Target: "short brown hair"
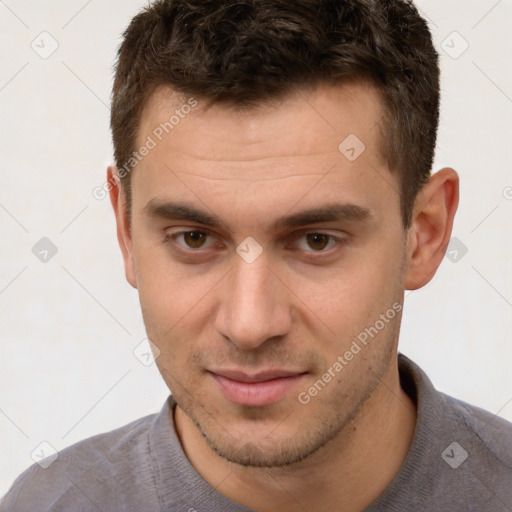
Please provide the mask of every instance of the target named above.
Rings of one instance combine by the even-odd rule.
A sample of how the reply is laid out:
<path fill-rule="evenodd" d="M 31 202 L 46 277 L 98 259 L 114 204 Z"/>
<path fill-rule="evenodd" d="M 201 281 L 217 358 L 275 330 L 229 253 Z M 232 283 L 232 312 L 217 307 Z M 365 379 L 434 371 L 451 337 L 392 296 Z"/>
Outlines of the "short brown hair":
<path fill-rule="evenodd" d="M 409 227 L 416 194 L 429 178 L 434 155 L 439 115 L 439 72 L 438 59 L 427 24 L 409 0 L 156 0 L 135 17 L 125 32 L 119 51 L 113 88 L 111 119 L 115 160 L 118 168 L 125 167 L 134 152 L 142 110 L 157 87 L 168 86 L 174 90 L 213 103 L 222 103 L 242 108 L 254 106 L 283 96 L 295 89 L 323 83 L 337 84 L 349 80 L 370 80 L 379 89 L 385 113 L 381 128 L 381 152 L 390 170 L 401 173 L 400 199 L 404 226 Z M 130 205 L 130 173 L 123 173 L 122 184 Z"/>

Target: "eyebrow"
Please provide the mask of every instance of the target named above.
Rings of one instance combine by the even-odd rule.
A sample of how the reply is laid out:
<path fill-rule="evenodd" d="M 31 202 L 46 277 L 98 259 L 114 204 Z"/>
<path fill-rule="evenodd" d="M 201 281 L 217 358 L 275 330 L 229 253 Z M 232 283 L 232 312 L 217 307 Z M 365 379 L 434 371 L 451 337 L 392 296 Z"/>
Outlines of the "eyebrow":
<path fill-rule="evenodd" d="M 371 210 L 365 207 L 349 203 L 330 203 L 322 206 L 301 211 L 297 213 L 287 215 L 275 221 L 272 227 L 275 231 L 299 227 L 311 224 L 340 221 L 361 222 L 369 220 L 373 217 Z M 226 229 L 226 224 L 216 215 L 199 209 L 184 203 L 169 201 L 164 201 L 154 198 L 148 202 L 143 211 L 150 217 L 161 218 L 169 220 L 179 220 L 195 222 L 208 227 Z"/>

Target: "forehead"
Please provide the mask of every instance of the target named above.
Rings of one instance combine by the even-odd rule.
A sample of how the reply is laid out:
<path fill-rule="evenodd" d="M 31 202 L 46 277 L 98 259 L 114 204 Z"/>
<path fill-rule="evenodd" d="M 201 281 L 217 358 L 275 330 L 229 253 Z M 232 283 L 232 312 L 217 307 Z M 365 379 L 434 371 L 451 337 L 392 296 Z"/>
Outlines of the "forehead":
<path fill-rule="evenodd" d="M 316 155 L 339 151 L 339 145 L 348 137 L 359 139 L 368 151 L 378 157 L 377 147 L 383 110 L 377 90 L 365 81 L 338 86 L 320 85 L 313 89 L 298 89 L 282 99 L 274 100 L 249 108 L 242 108 L 227 104 L 217 104 L 207 107 L 206 102 L 175 91 L 167 87 L 159 87 L 150 97 L 142 113 L 137 144 L 142 145 L 148 136 L 153 136 L 160 147 L 165 145 L 167 149 L 186 150 L 192 157 L 241 162 L 261 159 L 263 155 L 279 157 Z"/>
<path fill-rule="evenodd" d="M 398 187 L 380 155 L 379 147 L 382 110 L 378 92 L 370 85 L 360 83 L 340 86 L 319 86 L 312 90 L 297 91 L 281 100 L 248 109 L 238 109 L 232 106 L 215 104 L 207 108 L 205 102 L 164 88 L 157 89 L 148 102 L 141 116 L 138 145 L 142 146 L 151 138 L 153 148 L 137 166 L 132 177 L 134 199 L 140 198 L 138 206 L 142 209 L 151 199 L 181 199 L 186 196 L 196 203 L 200 200 L 214 206 L 221 196 L 224 202 L 229 199 L 234 213 L 238 196 L 257 213 L 265 202 L 267 210 L 276 209 L 270 204 L 279 201 L 285 209 L 300 201 L 303 207 L 317 207 L 320 195 L 330 201 L 342 201 L 367 207 L 372 199 L 385 207 L 385 200 L 399 203 L 396 194 Z"/>

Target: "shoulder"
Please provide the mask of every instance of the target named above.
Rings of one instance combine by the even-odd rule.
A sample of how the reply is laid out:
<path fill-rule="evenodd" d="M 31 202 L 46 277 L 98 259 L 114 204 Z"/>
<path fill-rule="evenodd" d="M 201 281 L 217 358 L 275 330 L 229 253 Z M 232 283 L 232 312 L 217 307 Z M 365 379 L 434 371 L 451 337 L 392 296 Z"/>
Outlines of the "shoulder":
<path fill-rule="evenodd" d="M 503 510 L 503 504 L 512 505 L 512 423 L 490 412 L 438 391 L 421 368 L 404 356 L 400 354 L 399 365 L 402 386 L 417 405 L 417 421 L 414 439 L 403 467 L 392 487 L 379 502 L 379 506 L 389 501 L 395 503 L 406 489 L 421 488 L 421 492 L 410 497 L 416 507 L 405 506 L 401 500 L 399 509 L 415 509 L 464 511 L 469 510 Z"/>
<path fill-rule="evenodd" d="M 460 430 L 466 430 L 471 440 L 471 445 L 476 451 L 481 463 L 493 466 L 496 470 L 508 471 L 508 475 L 512 477 L 512 423 L 497 415 L 483 409 L 447 395 L 439 393 L 443 400 L 452 412 Z"/>
<path fill-rule="evenodd" d="M 444 477 L 442 486 L 444 494 L 454 494 L 454 488 L 458 497 L 458 504 L 463 503 L 479 508 L 486 510 L 501 510 L 512 505 L 512 424 L 504 419 L 485 410 L 439 392 L 441 400 L 445 403 L 445 416 L 443 421 L 446 433 L 451 432 L 450 437 L 443 435 L 439 438 L 444 442 L 439 448 L 443 462 L 440 474 Z"/>
<path fill-rule="evenodd" d="M 454 443 L 459 443 L 464 449 L 463 442 L 470 448 L 472 453 L 468 453 L 468 460 L 484 460 L 487 464 L 503 470 L 512 471 L 512 423 L 488 411 L 438 391 L 420 367 L 402 354 L 399 354 L 399 363 L 401 382 L 405 389 L 417 404 L 418 412 L 418 420 L 420 424 L 422 436 L 435 446 L 440 442 L 444 443 L 451 438 Z"/>
<path fill-rule="evenodd" d="M 18 477 L 7 494 L 0 503 L 0 512 L 6 512 L 74 510 L 89 510 L 92 504 L 102 507 L 97 501 L 105 503 L 114 502 L 128 489 L 133 488 L 132 481 L 136 477 L 131 468 L 143 466 L 147 461 L 149 431 L 156 415 L 150 415 L 130 423 L 113 431 L 97 435 L 70 446 L 58 452 L 56 460 L 45 459 L 29 468 Z M 109 505 L 101 510 L 110 510 Z M 111 485 L 114 478 L 116 485 Z"/>

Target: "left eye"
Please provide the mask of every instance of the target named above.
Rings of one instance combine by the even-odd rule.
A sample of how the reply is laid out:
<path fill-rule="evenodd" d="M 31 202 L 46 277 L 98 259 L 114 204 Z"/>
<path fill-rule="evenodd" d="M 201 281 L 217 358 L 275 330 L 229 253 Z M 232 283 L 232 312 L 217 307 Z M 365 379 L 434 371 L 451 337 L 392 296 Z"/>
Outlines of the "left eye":
<path fill-rule="evenodd" d="M 336 240 L 332 236 L 322 233 L 309 233 L 302 235 L 298 240 L 306 242 L 298 243 L 298 248 L 305 251 L 310 252 L 323 252 L 327 249 L 329 249 L 337 244 Z M 305 246 L 306 245 L 313 251 L 309 251 Z"/>

